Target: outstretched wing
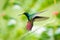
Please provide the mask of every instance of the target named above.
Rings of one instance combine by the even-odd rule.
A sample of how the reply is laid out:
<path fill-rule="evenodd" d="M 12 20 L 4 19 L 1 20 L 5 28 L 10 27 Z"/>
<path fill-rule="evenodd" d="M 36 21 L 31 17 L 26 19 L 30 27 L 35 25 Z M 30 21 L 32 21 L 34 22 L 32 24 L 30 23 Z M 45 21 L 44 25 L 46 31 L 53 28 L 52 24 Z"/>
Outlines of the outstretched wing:
<path fill-rule="evenodd" d="M 43 11 L 35 13 L 35 15 L 38 14 L 42 13 L 47 11 L 48 10 L 43 10 Z"/>
<path fill-rule="evenodd" d="M 40 16 L 36 16 L 31 20 L 36 21 L 41 21 L 46 20 L 50 17 L 44 17 Z"/>
<path fill-rule="evenodd" d="M 37 16 L 42 13 L 46 12 L 48 10 L 43 10 L 43 11 L 35 13 L 31 15 L 33 19 L 36 15 Z"/>

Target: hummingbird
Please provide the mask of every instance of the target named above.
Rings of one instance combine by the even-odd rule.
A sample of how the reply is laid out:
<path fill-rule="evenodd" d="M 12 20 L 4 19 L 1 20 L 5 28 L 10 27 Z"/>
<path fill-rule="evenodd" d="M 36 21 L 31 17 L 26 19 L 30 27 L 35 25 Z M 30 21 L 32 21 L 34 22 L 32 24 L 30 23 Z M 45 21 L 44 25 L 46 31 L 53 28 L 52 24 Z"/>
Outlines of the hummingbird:
<path fill-rule="evenodd" d="M 42 12 L 36 13 L 30 15 L 28 12 L 24 12 L 23 14 L 27 17 L 28 21 L 26 25 L 26 29 L 29 31 L 32 29 L 34 21 L 38 21 L 48 19 L 49 17 L 38 16 L 39 14 L 44 12 L 43 10 Z M 38 15 L 37 16 L 37 14 L 38 14 Z"/>

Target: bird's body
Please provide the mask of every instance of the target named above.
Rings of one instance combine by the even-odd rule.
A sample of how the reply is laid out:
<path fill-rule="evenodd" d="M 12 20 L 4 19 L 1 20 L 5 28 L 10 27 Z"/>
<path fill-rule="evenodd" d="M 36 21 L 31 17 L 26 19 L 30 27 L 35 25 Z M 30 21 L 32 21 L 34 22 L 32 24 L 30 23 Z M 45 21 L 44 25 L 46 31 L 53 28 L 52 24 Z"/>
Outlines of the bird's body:
<path fill-rule="evenodd" d="M 27 12 L 23 14 L 27 17 L 28 21 L 26 27 L 27 30 L 31 30 L 33 26 L 33 22 L 31 16 L 31 14 L 30 16 Z"/>
<path fill-rule="evenodd" d="M 33 26 L 33 22 L 29 21 L 28 20 L 26 27 L 27 30 L 31 30 Z"/>
<path fill-rule="evenodd" d="M 28 12 L 23 13 L 27 17 L 28 21 L 26 27 L 27 30 L 31 30 L 33 26 L 33 23 L 36 19 L 42 20 L 42 19 L 44 20 L 47 19 L 48 17 L 42 17 L 37 15 L 37 14 L 39 14 L 39 13 L 31 14 L 32 15 L 28 14 Z M 42 12 L 40 12 L 41 14 Z M 44 12 L 44 11 L 43 11 Z"/>

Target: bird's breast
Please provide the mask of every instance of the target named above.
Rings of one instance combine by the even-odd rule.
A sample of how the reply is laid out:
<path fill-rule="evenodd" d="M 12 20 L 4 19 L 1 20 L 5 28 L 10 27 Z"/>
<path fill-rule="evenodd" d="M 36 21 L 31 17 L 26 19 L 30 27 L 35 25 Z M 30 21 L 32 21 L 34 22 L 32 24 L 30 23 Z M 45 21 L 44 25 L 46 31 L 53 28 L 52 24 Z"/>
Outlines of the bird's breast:
<path fill-rule="evenodd" d="M 33 25 L 32 24 L 30 21 L 28 21 L 26 27 L 27 30 L 31 30 Z"/>

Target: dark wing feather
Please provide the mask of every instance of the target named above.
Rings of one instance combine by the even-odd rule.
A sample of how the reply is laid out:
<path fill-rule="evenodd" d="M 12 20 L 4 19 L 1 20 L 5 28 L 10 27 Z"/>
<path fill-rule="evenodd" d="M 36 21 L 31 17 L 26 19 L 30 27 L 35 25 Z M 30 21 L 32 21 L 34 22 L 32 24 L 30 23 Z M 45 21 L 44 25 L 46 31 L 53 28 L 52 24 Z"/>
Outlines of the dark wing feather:
<path fill-rule="evenodd" d="M 42 21 L 48 19 L 50 17 L 44 17 L 40 16 L 36 16 L 31 20 L 36 21 Z"/>

